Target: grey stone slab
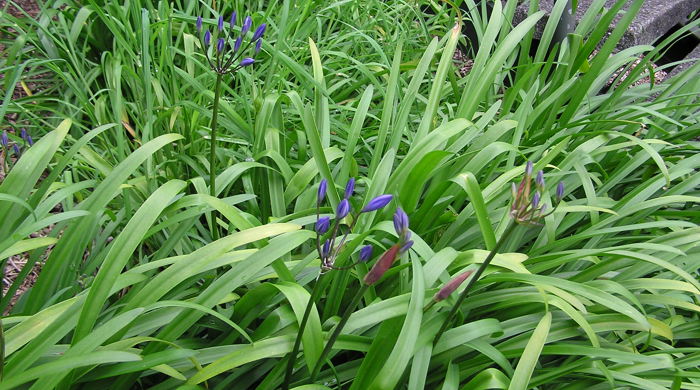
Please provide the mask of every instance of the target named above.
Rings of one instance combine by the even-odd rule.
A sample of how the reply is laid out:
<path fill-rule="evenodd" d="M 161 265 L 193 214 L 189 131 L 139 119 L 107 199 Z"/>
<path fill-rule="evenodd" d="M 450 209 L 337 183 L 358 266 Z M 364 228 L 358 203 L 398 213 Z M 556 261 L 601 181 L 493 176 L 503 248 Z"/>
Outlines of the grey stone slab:
<path fill-rule="evenodd" d="M 622 49 L 637 45 L 651 44 L 677 24 L 686 20 L 689 14 L 700 8 L 700 0 L 646 0 L 635 18 L 619 42 L 618 49 Z M 535 37 L 540 39 L 549 15 L 556 0 L 540 0 L 539 4 L 541 10 L 545 11 L 546 15 L 537 25 L 535 29 Z M 579 0 L 579 5 L 576 12 L 575 19 L 577 23 L 581 19 L 593 0 Z M 515 22 L 518 23 L 527 17 L 528 3 L 519 5 L 515 14 Z M 612 31 L 618 21 L 622 18 L 622 14 L 616 16 L 608 31 Z M 614 0 L 606 0 L 605 8 L 609 8 L 617 2 Z M 631 1 L 623 7 L 624 11 L 629 8 Z"/>

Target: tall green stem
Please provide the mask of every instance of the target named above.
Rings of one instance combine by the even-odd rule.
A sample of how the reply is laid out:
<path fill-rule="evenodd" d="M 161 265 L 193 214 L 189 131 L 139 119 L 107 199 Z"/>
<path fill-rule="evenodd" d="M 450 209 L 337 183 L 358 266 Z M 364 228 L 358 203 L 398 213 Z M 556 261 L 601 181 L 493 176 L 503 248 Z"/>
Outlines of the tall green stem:
<path fill-rule="evenodd" d="M 332 347 L 354 310 L 369 286 L 363 283 L 362 286 L 358 291 L 347 308 L 342 317 L 325 346 L 320 356 L 313 369 L 309 379 L 312 383 L 319 372 L 332 348 Z"/>
<path fill-rule="evenodd" d="M 320 291 L 319 284 L 320 274 L 316 279 L 315 284 L 313 288 L 299 327 L 293 348 L 293 349 L 289 355 L 284 381 L 282 385 L 282 390 L 288 390 L 289 388 L 292 374 L 297 355 L 299 351 L 302 338 L 312 308 L 317 298 L 316 296 Z"/>
<path fill-rule="evenodd" d="M 212 111 L 210 144 L 209 167 L 210 195 L 215 198 L 216 194 L 216 189 L 215 185 L 216 177 L 216 166 L 215 162 L 216 158 L 216 142 L 217 134 L 218 112 L 221 89 L 221 85 L 223 74 L 217 72 L 217 77 L 215 85 L 215 93 Z M 212 212 L 212 219 L 211 232 L 213 239 L 218 239 L 218 232 L 216 220 L 216 212 Z"/>
<path fill-rule="evenodd" d="M 434 345 L 436 345 L 443 334 L 446 331 L 463 302 L 468 295 L 472 287 L 478 280 L 497 253 L 513 231 L 517 225 L 512 219 L 505 231 L 487 257 L 471 278 L 463 291 L 458 298 L 447 317 L 444 321 L 434 340 Z"/>

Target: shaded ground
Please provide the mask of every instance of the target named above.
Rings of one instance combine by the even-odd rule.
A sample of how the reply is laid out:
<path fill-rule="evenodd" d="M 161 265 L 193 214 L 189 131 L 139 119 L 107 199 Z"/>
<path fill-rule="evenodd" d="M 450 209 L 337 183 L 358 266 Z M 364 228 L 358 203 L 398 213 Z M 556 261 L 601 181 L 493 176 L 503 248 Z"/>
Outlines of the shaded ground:
<path fill-rule="evenodd" d="M 34 0 L 18 0 L 14 1 L 0 0 L 0 10 L 18 18 L 27 17 L 36 17 L 41 9 Z M 3 271 L 2 284 L 2 290 L 3 296 L 7 293 L 9 288 L 15 281 L 26 264 L 29 260 L 28 252 L 19 255 L 13 256 L 7 259 L 6 267 Z M 11 300 L 9 308 L 3 315 L 7 314 L 10 308 L 14 305 L 21 295 L 33 285 L 41 269 L 42 262 L 37 262 L 29 272 L 27 276 L 23 281 Z M 40 84 L 30 81 L 25 82 L 26 89 L 20 84 L 16 86 L 13 95 L 12 99 L 19 99 L 27 97 L 31 92 L 40 88 Z M 6 163 L 11 166 L 14 162 L 15 156 L 7 156 L 0 151 L 0 183 L 4 178 L 6 173 L 4 168 Z M 16 115 L 11 114 L 3 118 L 11 124 L 10 126 L 2 126 L 10 132 L 13 132 L 16 119 Z M 31 238 L 47 236 L 51 231 L 50 226 L 38 232 L 30 234 Z M 0 55 L 4 55 L 4 46 L 0 43 Z M 30 79 L 36 79 L 41 78 L 41 75 L 30 77 Z M 5 77 L 4 73 L 0 75 L 0 82 Z M 7 33 L 11 34 L 14 32 L 10 29 Z"/>

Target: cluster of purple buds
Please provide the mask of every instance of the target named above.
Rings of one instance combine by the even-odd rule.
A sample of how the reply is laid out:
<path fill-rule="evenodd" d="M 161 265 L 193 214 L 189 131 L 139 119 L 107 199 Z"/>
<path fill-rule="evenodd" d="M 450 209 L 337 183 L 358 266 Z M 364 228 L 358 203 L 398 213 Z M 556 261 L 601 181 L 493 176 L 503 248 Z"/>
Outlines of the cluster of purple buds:
<path fill-rule="evenodd" d="M 545 188 L 544 172 L 542 170 L 538 171 L 534 180 L 534 194 L 530 196 L 533 185 L 532 179 L 533 167 L 533 163 L 529 161 L 526 164 L 524 177 L 518 186 L 512 182 L 512 193 L 513 201 L 510 214 L 516 223 L 527 225 L 532 224 L 538 224 L 541 219 L 551 214 L 554 210 L 547 212 L 548 208 L 541 198 Z M 563 182 L 559 182 L 556 189 L 555 206 L 561 202 L 564 194 L 564 186 Z"/>
<path fill-rule="evenodd" d="M 355 183 L 355 179 L 351 178 L 346 185 L 344 196 L 335 210 L 334 223 L 331 223 L 331 216 L 320 216 L 320 208 L 325 200 L 327 189 L 327 182 L 324 178 L 319 184 L 317 196 L 317 217 L 315 225 L 317 248 L 322 265 L 322 270 L 338 269 L 342 269 L 334 266 L 335 261 L 357 221 L 360 214 L 381 209 L 390 203 L 394 196 L 387 194 L 381 195 L 372 199 L 359 211 L 355 213 L 349 226 L 336 245 L 336 240 L 340 231 L 340 222 L 352 212 L 352 207 L 350 200 L 354 193 Z M 350 267 L 360 262 L 367 262 L 372 256 L 372 246 L 368 245 L 361 248 L 358 262 L 351 265 Z M 321 245 L 322 238 L 329 233 Z"/>
<path fill-rule="evenodd" d="M 20 132 L 20 136 L 24 142 L 27 148 L 28 147 L 32 146 L 34 142 L 31 136 L 27 133 L 26 129 L 22 128 Z M 9 137 L 6 130 L 2 130 L 4 131 L 0 137 L 0 144 L 5 151 L 9 150 L 10 146 L 9 145 Z M 12 146 L 12 150 L 16 158 L 20 158 L 22 147 L 15 142 Z"/>
<path fill-rule="evenodd" d="M 252 25 L 252 18 L 247 15 L 241 26 L 240 36 L 235 37 L 233 30 L 236 24 L 237 14 L 233 12 L 226 27 L 223 16 L 219 16 L 217 22 L 217 27 L 212 35 L 208 28 L 202 35 L 203 21 L 201 16 L 197 17 L 196 27 L 205 49 L 205 54 L 212 69 L 219 74 L 224 74 L 234 72 L 242 68 L 253 64 L 255 61 L 254 57 L 260 52 L 262 46 L 263 36 L 266 29 L 266 23 L 261 24 L 255 29 L 251 38 L 247 40 L 247 34 L 251 31 Z M 215 41 L 215 46 L 210 56 L 208 48 Z M 248 49 L 253 48 L 252 55 Z"/>

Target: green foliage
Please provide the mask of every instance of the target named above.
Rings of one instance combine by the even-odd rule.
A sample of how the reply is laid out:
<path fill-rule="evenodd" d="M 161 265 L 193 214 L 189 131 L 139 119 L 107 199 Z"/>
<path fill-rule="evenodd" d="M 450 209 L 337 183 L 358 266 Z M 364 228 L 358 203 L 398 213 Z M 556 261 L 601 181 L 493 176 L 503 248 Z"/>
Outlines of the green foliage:
<path fill-rule="evenodd" d="M 474 65 L 462 79 L 452 69 L 453 53 L 461 42 L 455 22 L 458 13 L 446 2 L 430 2 L 431 14 L 419 2 L 349 1 L 215 2 L 223 11 L 195 2 L 132 1 L 119 3 L 45 1 L 37 20 L 0 13 L 4 50 L 0 63 L 3 73 L 0 115 L 9 114 L 37 140 L 12 167 L 0 186 L 0 258 L 25 253 L 28 261 L 1 300 L 5 367 L 0 388 L 65 389 L 91 387 L 174 389 L 278 389 L 311 291 L 318 283 L 319 297 L 309 315 L 292 379 L 292 389 L 519 389 L 698 388 L 700 232 L 699 63 L 662 82 L 637 83 L 671 44 L 700 24 L 697 19 L 657 45 L 613 50 L 643 0 L 634 0 L 601 46 L 624 0 L 607 10 L 603 0 L 594 1 L 573 35 L 549 51 L 555 18 L 550 18 L 538 47 L 532 28 L 543 16 L 536 10 L 518 26 L 510 23 L 517 1 L 495 2 L 489 21 L 476 6 L 462 16 L 474 20 L 482 42 L 474 49 Z M 316 182 L 328 179 L 330 206 L 337 207 L 347 178 L 356 177 L 362 202 L 387 192 L 396 198 L 387 209 L 362 215 L 337 262 L 347 265 L 367 240 L 381 253 L 396 242 L 390 216 L 399 204 L 410 215 L 413 249 L 362 295 L 325 361 L 319 361 L 325 344 L 357 292 L 370 263 L 320 275 L 312 226 L 316 219 Z M 194 26 L 198 14 L 210 28 L 219 12 L 235 11 L 269 27 L 257 63 L 222 81 L 215 166 L 210 168 L 209 141 L 215 78 L 199 49 Z M 509 225 L 510 184 L 519 180 L 527 159 L 546 172 L 543 202 L 551 206 L 558 180 L 567 185 L 563 203 L 537 227 L 518 227 L 509 235 L 457 311 L 453 326 L 433 343 L 458 294 L 423 310 L 435 292 L 455 275 L 482 265 Z M 38 74 L 45 80 L 46 88 L 13 100 L 14 86 Z M 39 279 L 16 303 L 12 299 L 36 263 L 43 263 Z M 314 384 L 307 380 L 317 363 L 322 368 Z M 216 172 L 214 197 L 210 194 L 210 172 Z M 50 225 L 49 237 L 30 236 Z M 607 84 L 620 67 L 629 72 Z M 224 235 L 212 237 L 212 224 Z"/>

